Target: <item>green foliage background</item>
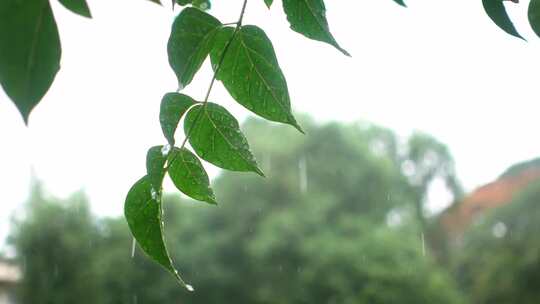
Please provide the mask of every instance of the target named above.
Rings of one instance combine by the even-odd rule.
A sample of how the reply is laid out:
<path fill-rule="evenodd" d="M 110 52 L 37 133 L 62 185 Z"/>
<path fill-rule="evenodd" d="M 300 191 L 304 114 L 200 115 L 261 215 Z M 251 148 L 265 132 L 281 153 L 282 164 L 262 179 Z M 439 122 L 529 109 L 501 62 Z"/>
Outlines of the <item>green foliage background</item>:
<path fill-rule="evenodd" d="M 215 182 L 215 191 L 222 199 L 222 204 L 213 208 L 175 196 L 165 196 L 164 203 L 167 238 L 174 260 L 196 289 L 194 293 L 184 293 L 169 276 L 144 257 L 138 248 L 134 257 L 130 258 L 132 240 L 124 219 L 97 219 L 88 212 L 87 202 L 81 196 L 62 202 L 44 198 L 37 190 L 28 207 L 28 216 L 17 224 L 12 237 L 25 273 L 20 292 L 22 303 L 72 303 L 75 297 L 79 303 L 169 303 L 173 301 L 198 303 L 465 303 L 449 275 L 436 265 L 430 253 L 423 254 L 419 225 L 414 213 L 416 194 L 407 177 L 401 173 L 401 163 L 408 160 L 398 152 L 396 138 L 391 131 L 363 124 L 345 126 L 334 123 L 319 126 L 305 118 L 301 121 L 310 135 L 297 140 L 295 130 L 252 120 L 245 125 L 245 133 L 262 157 L 261 165 L 268 175 L 266 180 L 253 175 L 223 174 Z M 398 213 L 403 222 L 398 226 L 387 226 L 388 212 Z M 303 180 L 304 168 L 308 180 Z"/>

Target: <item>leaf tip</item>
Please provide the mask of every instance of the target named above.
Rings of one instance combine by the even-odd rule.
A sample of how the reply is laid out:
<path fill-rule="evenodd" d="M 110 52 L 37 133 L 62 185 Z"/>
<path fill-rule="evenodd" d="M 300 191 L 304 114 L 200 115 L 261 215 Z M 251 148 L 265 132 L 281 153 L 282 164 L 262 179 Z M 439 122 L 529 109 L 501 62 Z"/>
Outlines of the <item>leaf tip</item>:
<path fill-rule="evenodd" d="M 266 177 L 263 171 L 257 166 L 254 168 L 254 172 L 258 174 L 260 176 L 264 178 L 266 178 Z"/>

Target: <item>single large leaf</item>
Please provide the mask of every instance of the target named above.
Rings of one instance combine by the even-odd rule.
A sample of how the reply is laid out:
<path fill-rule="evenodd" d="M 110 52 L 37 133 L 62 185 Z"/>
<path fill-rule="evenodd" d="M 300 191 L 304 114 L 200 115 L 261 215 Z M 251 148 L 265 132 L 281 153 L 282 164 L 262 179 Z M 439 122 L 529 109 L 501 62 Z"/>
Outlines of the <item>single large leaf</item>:
<path fill-rule="evenodd" d="M 224 85 L 235 100 L 254 113 L 269 120 L 290 124 L 302 131 L 291 111 L 290 99 L 286 81 L 280 68 L 271 42 L 261 28 L 251 26 L 243 26 L 234 36 L 234 29 L 229 27 L 221 29 L 215 39 L 215 45 L 211 53 L 211 60 L 215 70 L 221 61 L 217 78 L 222 81 Z M 229 46 L 222 62 L 221 59 L 228 44 Z"/>
<path fill-rule="evenodd" d="M 167 160 L 167 154 L 163 153 L 163 146 L 154 146 L 148 150 L 146 160 L 147 174 L 148 178 L 153 186 L 154 196 L 157 196 L 161 191 L 163 181 L 165 173 L 165 164 Z"/>
<path fill-rule="evenodd" d="M 75 13 L 85 17 L 91 18 L 91 13 L 87 4 L 86 0 L 59 0 L 61 4 L 65 6 L 68 9 Z"/>
<path fill-rule="evenodd" d="M 171 161 L 168 171 L 170 177 L 177 188 L 185 194 L 194 199 L 207 202 L 211 204 L 217 204 L 215 196 L 211 188 L 208 176 L 204 168 L 198 158 L 190 151 L 186 148 L 175 148 L 172 150 Z"/>
<path fill-rule="evenodd" d="M 39 102 L 48 90 L 52 83 L 60 67 L 61 47 L 56 23 L 48 0 L 0 0 L 0 82 L 6 93 L 13 101 L 27 124 L 30 112 Z"/>
<path fill-rule="evenodd" d="M 179 122 L 187 110 L 196 103 L 192 98 L 186 95 L 181 94 L 177 93 L 167 93 L 163 98 L 161 103 L 160 112 L 160 122 L 163 133 L 169 144 L 172 146 L 175 144 L 175 140 L 174 136 Z"/>
<path fill-rule="evenodd" d="M 137 242 L 145 253 L 175 276 L 179 283 L 188 288 L 190 288 L 182 279 L 174 267 L 166 247 L 163 234 L 162 211 L 161 200 L 152 195 L 152 185 L 148 177 L 146 176 L 135 183 L 130 190 L 126 198 L 124 209 L 125 217 L 128 223 L 130 229 Z"/>
<path fill-rule="evenodd" d="M 497 26 L 503 30 L 507 33 L 513 36 L 523 39 L 523 37 L 518 33 L 508 15 L 505 7 L 502 0 L 482 0 L 483 6 L 487 14 Z"/>
<path fill-rule="evenodd" d="M 171 34 L 168 43 L 168 52 L 169 62 L 177 77 L 180 89 L 182 89 L 190 83 L 196 73 L 200 68 L 211 49 L 214 35 L 221 24 L 216 18 L 197 9 L 193 8 L 185 8 L 175 20 L 173 24 Z"/>
<path fill-rule="evenodd" d="M 184 130 L 189 139 L 190 144 L 201 158 L 221 168 L 234 171 L 252 171 L 264 176 L 251 152 L 247 141 L 245 137 L 241 132 L 237 120 L 224 108 L 219 105 L 212 103 L 208 103 L 204 105 L 197 105 L 189 111 L 184 122 Z"/>
<path fill-rule="evenodd" d="M 529 22 L 532 28 L 536 34 L 540 37 L 540 0 L 531 0 L 529 4 L 528 11 L 528 16 Z"/>
<path fill-rule="evenodd" d="M 326 9 L 323 0 L 283 0 L 283 7 L 292 29 L 297 32 L 309 38 L 331 44 L 347 56 L 351 56 L 347 51 L 340 47 L 329 30 L 329 26 L 326 17 Z"/>

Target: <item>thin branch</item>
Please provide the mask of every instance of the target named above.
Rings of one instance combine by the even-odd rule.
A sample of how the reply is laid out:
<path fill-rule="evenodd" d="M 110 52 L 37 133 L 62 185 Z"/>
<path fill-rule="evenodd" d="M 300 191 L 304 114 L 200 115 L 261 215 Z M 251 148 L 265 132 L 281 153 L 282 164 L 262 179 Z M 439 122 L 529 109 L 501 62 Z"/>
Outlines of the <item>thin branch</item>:
<path fill-rule="evenodd" d="M 225 56 L 238 32 L 241 29 L 244 15 L 246 10 L 248 0 L 244 0 L 243 4 L 239 18 L 237 22 L 231 24 L 236 24 L 236 28 L 225 46 L 213 75 L 212 79 L 208 88 L 203 102 L 202 103 L 202 110 L 198 112 L 198 113 L 190 127 L 180 147 L 180 149 L 184 148 L 187 142 L 191 136 L 194 128 L 197 123 L 205 110 L 208 103 L 208 100 L 212 90 L 218 74 L 221 69 Z M 171 165 L 176 159 L 176 153 L 168 162 L 167 166 L 164 168 L 167 172 Z"/>

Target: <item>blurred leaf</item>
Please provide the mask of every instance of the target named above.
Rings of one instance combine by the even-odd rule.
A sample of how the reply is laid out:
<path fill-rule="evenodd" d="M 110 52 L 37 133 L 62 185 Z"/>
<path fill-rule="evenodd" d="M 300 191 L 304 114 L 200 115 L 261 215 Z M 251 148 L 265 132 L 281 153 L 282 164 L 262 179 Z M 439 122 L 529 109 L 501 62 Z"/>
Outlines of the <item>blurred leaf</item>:
<path fill-rule="evenodd" d="M 192 152 L 185 148 L 173 148 L 172 160 L 168 171 L 171 178 L 176 187 L 185 194 L 194 199 L 207 202 L 211 204 L 217 204 L 215 196 L 211 188 L 208 176 L 204 168 L 199 160 Z"/>
<path fill-rule="evenodd" d="M 532 28 L 536 34 L 540 37 L 540 1 L 538 0 L 531 0 L 529 4 L 528 12 L 528 16 L 529 22 Z"/>
<path fill-rule="evenodd" d="M 160 110 L 160 122 L 163 133 L 169 144 L 173 146 L 175 142 L 175 138 L 174 137 L 178 124 L 182 117 L 189 108 L 196 103 L 192 98 L 186 95 L 181 94 L 177 93 L 167 93 L 163 98 L 161 103 Z"/>
<path fill-rule="evenodd" d="M 171 34 L 168 43 L 168 50 L 169 62 L 177 76 L 180 89 L 188 85 L 192 80 L 194 76 L 201 66 L 210 51 L 216 31 L 221 24 L 216 18 L 197 9 L 193 8 L 185 8 L 175 20 L 173 24 Z"/>
<path fill-rule="evenodd" d="M 147 254 L 155 261 L 172 273 L 181 285 L 186 286 L 173 265 L 165 244 L 163 232 L 161 199 L 154 199 L 152 193 L 152 185 L 148 177 L 146 176 L 135 183 L 130 190 L 127 196 L 124 209 L 125 217 L 128 223 L 130 229 L 137 242 L 146 254 Z"/>
<path fill-rule="evenodd" d="M 158 4 L 161 5 L 161 1 L 159 0 L 148 0 L 150 1 Z"/>
<path fill-rule="evenodd" d="M 507 33 L 513 36 L 523 39 L 523 37 L 518 33 L 508 15 L 505 7 L 502 0 L 482 0 L 483 5 L 486 13 L 492 20 L 496 25 Z"/>
<path fill-rule="evenodd" d="M 268 8 L 270 8 L 273 3 L 273 0 L 264 0 L 266 5 L 267 5 Z"/>
<path fill-rule="evenodd" d="M 167 159 L 167 154 L 162 153 L 163 146 L 154 146 L 148 150 L 146 159 L 147 175 L 149 179 L 156 194 L 161 192 L 162 184 L 165 173 L 164 167 Z"/>
<path fill-rule="evenodd" d="M 272 121 L 287 123 L 302 131 L 291 112 L 290 99 L 286 81 L 277 61 L 273 46 L 263 30 L 255 26 L 244 26 L 234 35 L 234 29 L 230 27 L 221 29 L 215 39 L 215 45 L 211 53 L 212 64 L 215 70 L 220 62 L 223 53 L 229 42 L 233 39 L 222 62 L 217 75 L 234 99 L 248 109 L 262 117 Z"/>
<path fill-rule="evenodd" d="M 394 0 L 396 3 L 404 7 L 406 7 L 406 5 L 404 1 L 405 0 Z"/>
<path fill-rule="evenodd" d="M 192 108 L 188 113 L 184 123 L 184 130 L 189 139 L 190 144 L 201 158 L 221 168 L 234 171 L 251 171 L 263 176 L 263 172 L 259 169 L 255 159 L 250 150 L 247 140 L 241 132 L 237 120 L 224 108 L 219 105 L 212 103 L 208 103 L 205 105 L 198 105 Z"/>
<path fill-rule="evenodd" d="M 283 7 L 287 16 L 287 18 L 293 30 L 309 38 L 327 43 L 334 46 L 344 54 L 350 57 L 350 55 L 347 51 L 340 47 L 330 32 L 326 16 L 326 9 L 323 0 L 283 0 Z"/>
<path fill-rule="evenodd" d="M 59 0 L 61 4 L 74 13 L 78 14 L 84 17 L 91 18 L 91 13 L 88 6 L 86 2 L 86 0 Z"/>
<path fill-rule="evenodd" d="M 13 101 L 22 115 L 25 122 L 28 123 L 28 118 L 31 111 L 39 102 L 48 90 L 52 83 L 60 67 L 61 47 L 56 23 L 49 3 L 45 0 L 22 1 L 14 0 L 1 0 L 0 5 L 0 82 L 6 93 Z"/>

